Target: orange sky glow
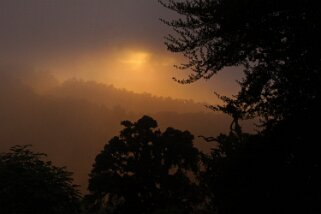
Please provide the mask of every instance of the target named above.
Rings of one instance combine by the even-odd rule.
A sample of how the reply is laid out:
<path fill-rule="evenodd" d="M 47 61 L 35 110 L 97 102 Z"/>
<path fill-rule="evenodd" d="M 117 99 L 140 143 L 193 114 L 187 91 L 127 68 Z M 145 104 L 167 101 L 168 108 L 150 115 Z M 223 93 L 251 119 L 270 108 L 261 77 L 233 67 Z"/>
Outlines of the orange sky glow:
<path fill-rule="evenodd" d="M 201 80 L 195 83 L 187 85 L 183 85 L 176 82 L 171 78 L 175 77 L 181 80 L 187 76 L 188 71 L 180 71 L 173 66 L 184 61 L 182 57 L 174 55 L 165 51 L 156 51 L 152 49 L 141 47 L 129 46 L 127 47 L 116 47 L 90 52 L 67 56 L 55 57 L 53 61 L 52 58 L 46 60 L 42 59 L 37 65 L 39 70 L 48 70 L 54 74 L 60 81 L 62 81 L 72 78 L 87 80 L 92 80 L 139 93 L 149 93 L 156 96 L 179 98 L 188 100 L 192 99 L 199 102 L 216 103 L 217 99 L 212 92 L 217 91 L 221 93 L 231 94 L 235 92 L 238 87 L 234 75 L 229 76 L 238 69 L 230 69 L 230 72 L 223 72 L 210 80 Z"/>
<path fill-rule="evenodd" d="M 187 77 L 189 71 L 179 71 L 172 65 L 186 62 L 182 56 L 168 52 L 164 44 L 164 37 L 172 30 L 158 19 L 162 18 L 170 20 L 178 15 L 160 5 L 157 1 L 143 0 L 133 1 L 129 0 L 107 1 L 91 0 L 50 1 L 30 0 L 26 3 L 9 0 L 3 0 L 0 4 L 0 24 L 5 30 L 0 35 L 0 64 L 16 64 L 19 60 L 39 70 L 49 71 L 62 81 L 71 78 L 77 78 L 87 80 L 93 80 L 140 93 L 148 93 L 158 96 L 170 96 L 174 98 L 192 99 L 198 101 L 211 103 L 218 101 L 213 94 L 214 90 L 224 95 L 230 95 L 239 90 L 235 80 L 240 78 L 239 69 L 227 68 L 227 72 L 223 72 L 211 80 L 201 80 L 191 85 L 181 85 L 172 80 L 172 78 L 182 79 Z"/>

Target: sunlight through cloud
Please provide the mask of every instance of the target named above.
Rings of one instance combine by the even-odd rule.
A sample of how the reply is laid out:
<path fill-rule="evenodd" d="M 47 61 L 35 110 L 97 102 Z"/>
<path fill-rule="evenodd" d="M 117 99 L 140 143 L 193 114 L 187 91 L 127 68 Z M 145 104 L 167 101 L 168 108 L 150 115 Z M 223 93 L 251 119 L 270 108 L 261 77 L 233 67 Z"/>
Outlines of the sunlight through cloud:
<path fill-rule="evenodd" d="M 144 65 L 146 65 L 146 63 L 148 63 L 150 56 L 150 54 L 146 52 L 140 51 L 129 51 L 129 52 L 125 54 L 125 56 L 119 61 L 123 64 L 125 64 L 132 67 L 133 68 L 138 68 Z"/>

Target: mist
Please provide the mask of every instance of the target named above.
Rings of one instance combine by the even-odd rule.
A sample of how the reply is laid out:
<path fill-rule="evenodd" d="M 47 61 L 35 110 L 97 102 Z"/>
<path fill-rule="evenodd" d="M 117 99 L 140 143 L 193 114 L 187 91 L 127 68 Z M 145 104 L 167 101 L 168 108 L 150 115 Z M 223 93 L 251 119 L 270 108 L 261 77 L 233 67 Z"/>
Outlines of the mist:
<path fill-rule="evenodd" d="M 199 103 L 192 100 L 175 99 L 170 97 L 160 97 L 145 93 L 137 93 L 101 83 L 73 78 L 62 82 L 58 80 L 49 72 L 37 71 L 27 66 L 25 68 L 16 66 L 1 68 L 0 75 L 0 150 L 5 151 L 14 145 L 32 144 L 35 150 L 47 153 L 51 160 L 58 165 L 65 166 L 74 173 L 75 183 L 81 185 L 82 192 L 86 191 L 89 171 L 96 155 L 113 136 L 118 135 L 121 128 L 120 122 L 124 120 L 136 120 L 146 114 L 155 118 L 159 123 L 159 128 L 173 127 L 184 130 L 190 130 L 196 138 L 195 143 L 198 148 L 205 152 L 209 152 L 214 145 L 207 143 L 196 137 L 200 135 L 213 136 L 226 131 L 231 121 L 228 116 L 210 111 L 205 107 L 205 103 Z"/>

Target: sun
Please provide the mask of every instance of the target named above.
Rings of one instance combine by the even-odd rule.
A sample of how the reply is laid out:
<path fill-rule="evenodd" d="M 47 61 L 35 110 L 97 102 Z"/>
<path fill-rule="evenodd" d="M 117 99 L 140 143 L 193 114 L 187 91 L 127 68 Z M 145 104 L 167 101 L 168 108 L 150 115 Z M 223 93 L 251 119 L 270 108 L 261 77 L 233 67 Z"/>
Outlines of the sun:
<path fill-rule="evenodd" d="M 139 68 L 147 64 L 149 60 L 150 56 L 150 54 L 146 52 L 142 51 L 129 51 L 127 52 L 126 52 L 120 61 L 121 63 L 131 67 L 134 68 Z"/>

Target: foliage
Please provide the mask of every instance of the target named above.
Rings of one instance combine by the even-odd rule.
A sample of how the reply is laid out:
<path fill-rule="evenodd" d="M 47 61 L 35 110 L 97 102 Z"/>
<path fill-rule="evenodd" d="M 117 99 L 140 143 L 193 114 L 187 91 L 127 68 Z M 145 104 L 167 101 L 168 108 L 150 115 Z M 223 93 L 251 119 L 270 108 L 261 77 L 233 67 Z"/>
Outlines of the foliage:
<path fill-rule="evenodd" d="M 268 133 L 249 135 L 251 134 L 236 134 L 231 131 L 228 135 L 222 134 L 214 139 L 217 143 L 218 147 L 214 149 L 210 155 L 203 157 L 205 169 L 201 177 L 201 183 L 208 197 L 208 210 L 214 210 L 220 214 L 247 213 L 321 213 L 321 177 L 319 173 L 321 169 L 320 160 L 320 149 L 313 134 L 307 135 L 300 139 L 292 132 L 299 132 L 308 133 L 308 131 L 314 132 L 318 130 L 307 124 L 306 130 L 298 129 L 295 123 L 288 122 L 284 122 L 272 131 Z"/>
<path fill-rule="evenodd" d="M 53 214 L 67 214 L 78 213 L 79 209 L 78 204 L 80 198 L 80 194 L 76 188 L 72 183 L 71 173 L 62 168 L 54 166 L 50 161 L 46 162 L 42 160 L 45 154 L 32 152 L 29 148 L 31 146 L 15 146 L 10 149 L 10 152 L 0 154 L 0 213 L 13 214 L 17 213 L 21 214 L 25 213 L 44 214 L 42 213 Z"/>
<path fill-rule="evenodd" d="M 244 78 L 240 81 L 241 91 L 233 98 L 222 97 L 225 105 L 212 108 L 231 114 L 231 110 L 237 108 L 241 119 L 252 118 L 258 116 L 262 118 L 265 123 L 273 123 L 300 114 L 310 117 L 311 108 L 316 114 L 320 108 L 321 80 L 320 66 L 321 62 L 321 10 L 316 1 L 310 0 L 268 0 L 264 1 L 248 0 L 173 0 L 165 1 L 159 0 L 163 5 L 181 15 L 179 19 L 164 22 L 174 29 L 175 33 L 168 36 L 166 44 L 169 50 L 176 53 L 181 53 L 186 57 L 188 62 L 177 67 L 193 71 L 186 80 L 178 80 L 182 83 L 190 83 L 202 78 L 209 79 L 224 67 L 231 66 L 238 66 L 244 70 Z"/>
<path fill-rule="evenodd" d="M 171 128 L 167 128 L 163 134 L 157 127 L 157 122 L 148 116 L 144 116 L 136 122 L 125 121 L 121 122 L 124 127 L 119 136 L 114 137 L 105 146 L 102 152 L 97 156 L 90 175 L 89 186 L 90 194 L 86 197 L 90 208 L 95 209 L 104 209 L 109 213 L 151 213 L 162 210 L 181 210 L 174 213 L 188 213 L 192 211 L 193 205 L 198 199 L 197 188 L 195 181 L 199 168 L 199 154 L 197 149 L 193 145 L 193 136 L 187 131 L 182 131 Z"/>
<path fill-rule="evenodd" d="M 244 70 L 244 78 L 238 82 L 242 89 L 232 98 L 216 94 L 225 104 L 217 106 L 210 106 L 211 109 L 229 114 L 233 119 L 229 134 L 213 138 L 203 138 L 209 141 L 217 141 L 217 147 L 210 156 L 204 158 L 206 168 L 202 182 L 211 200 L 209 204 L 210 208 L 221 214 L 244 213 L 321 213 L 321 179 L 320 175 L 321 165 L 319 139 L 319 122 L 321 118 L 321 70 L 321 10 L 316 1 L 310 0 L 268 0 L 264 1 L 248 0 L 160 0 L 161 4 L 181 15 L 181 18 L 170 21 L 162 20 L 173 29 L 174 33 L 168 36 L 166 44 L 170 51 L 183 54 L 188 61 L 177 68 L 190 70 L 191 73 L 186 80 L 176 80 L 184 84 L 193 82 L 203 78 L 208 79 L 225 67 L 236 66 Z M 264 129 L 253 135 L 243 134 L 237 120 L 260 117 Z"/>

